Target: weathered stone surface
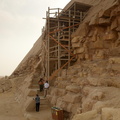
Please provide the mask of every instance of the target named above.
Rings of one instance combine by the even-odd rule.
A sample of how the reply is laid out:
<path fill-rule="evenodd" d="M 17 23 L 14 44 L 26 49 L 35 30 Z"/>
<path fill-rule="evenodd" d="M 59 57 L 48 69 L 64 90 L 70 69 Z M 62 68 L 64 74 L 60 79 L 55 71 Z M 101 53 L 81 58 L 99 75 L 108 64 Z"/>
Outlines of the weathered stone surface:
<path fill-rule="evenodd" d="M 66 86 L 66 90 L 71 91 L 69 92 L 80 93 L 81 89 L 79 86 L 75 85 L 68 85 L 70 86 Z"/>
<path fill-rule="evenodd" d="M 54 106 L 55 106 L 58 98 L 57 96 L 53 96 L 50 98 L 52 98 L 50 103 Z"/>
<path fill-rule="evenodd" d="M 115 63 L 120 64 L 120 57 L 111 57 L 113 58 L 109 58 L 109 63 L 113 64 L 117 64 Z"/>
<path fill-rule="evenodd" d="M 81 36 L 76 36 L 78 37 L 74 37 L 71 41 L 72 43 L 76 43 L 79 42 L 79 37 Z"/>
<path fill-rule="evenodd" d="M 72 47 L 75 48 L 79 48 L 80 47 L 80 43 L 72 43 Z"/>
<path fill-rule="evenodd" d="M 100 18 L 99 21 L 100 26 L 101 25 L 105 25 L 105 26 L 110 24 L 110 19 L 109 18 L 105 19 L 107 18 Z"/>
<path fill-rule="evenodd" d="M 0 93 L 3 93 L 4 91 L 1 87 L 0 89 Z"/>
<path fill-rule="evenodd" d="M 76 53 L 79 53 L 80 54 L 84 52 L 85 50 L 83 46 L 82 48 L 78 48 L 76 49 Z"/>
<path fill-rule="evenodd" d="M 102 111 L 102 120 L 109 120 L 110 119 L 115 120 L 119 120 L 120 116 L 120 109 L 118 108 L 103 108 Z"/>
<path fill-rule="evenodd" d="M 117 40 L 118 36 L 117 32 L 113 31 L 109 31 L 108 33 L 107 31 L 104 37 L 104 40 L 113 41 Z"/>
<path fill-rule="evenodd" d="M 116 18 L 114 21 L 113 19 L 111 26 L 111 30 L 115 30 L 118 26 L 118 22 Z"/>
<path fill-rule="evenodd" d="M 63 101 L 71 103 L 76 103 L 80 102 L 81 98 L 81 96 L 82 95 L 78 94 L 69 93 L 65 95 L 63 99 Z M 72 97 L 71 98 L 71 96 L 72 96 Z"/>
<path fill-rule="evenodd" d="M 98 115 L 97 110 L 94 110 L 92 111 L 80 114 L 75 115 L 72 120 L 101 120 L 101 118 L 99 114 Z"/>
<path fill-rule="evenodd" d="M 99 21 L 97 13 L 96 15 L 94 15 L 90 21 L 89 25 L 91 26 L 92 25 L 96 25 L 100 22 Z"/>

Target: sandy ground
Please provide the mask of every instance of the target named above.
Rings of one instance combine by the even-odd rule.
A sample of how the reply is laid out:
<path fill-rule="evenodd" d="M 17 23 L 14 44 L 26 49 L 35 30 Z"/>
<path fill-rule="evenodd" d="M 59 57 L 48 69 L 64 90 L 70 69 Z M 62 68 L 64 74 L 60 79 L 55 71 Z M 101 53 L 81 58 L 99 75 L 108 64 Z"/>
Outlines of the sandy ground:
<path fill-rule="evenodd" d="M 38 112 L 32 111 L 34 112 L 26 113 L 22 113 L 22 111 L 20 105 L 16 102 L 14 98 L 14 94 L 11 92 L 8 92 L 0 94 L 0 120 L 52 120 L 51 114 L 51 110 L 50 108 L 44 109 L 42 109 Z"/>

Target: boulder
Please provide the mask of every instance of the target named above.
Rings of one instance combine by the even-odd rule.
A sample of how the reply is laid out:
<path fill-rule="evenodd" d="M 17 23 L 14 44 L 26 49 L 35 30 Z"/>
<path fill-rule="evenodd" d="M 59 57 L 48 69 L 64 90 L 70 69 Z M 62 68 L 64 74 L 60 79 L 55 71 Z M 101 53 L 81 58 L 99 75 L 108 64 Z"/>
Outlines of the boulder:
<path fill-rule="evenodd" d="M 110 18 L 100 18 L 99 21 L 99 25 L 105 25 L 105 26 L 110 24 Z"/>
<path fill-rule="evenodd" d="M 93 110 L 85 113 L 79 114 L 77 114 L 75 115 L 72 120 L 101 120 L 101 116 L 97 113 L 97 110 Z M 106 120 L 107 120 L 107 119 L 106 118 Z"/>
<path fill-rule="evenodd" d="M 93 25 L 97 25 L 99 23 L 98 14 L 95 14 L 91 19 L 89 25 L 89 26 Z"/>
<path fill-rule="evenodd" d="M 76 93 L 80 93 L 81 89 L 80 86 L 76 85 L 68 85 L 70 86 L 66 86 L 66 90 L 72 92 Z"/>
<path fill-rule="evenodd" d="M 120 64 L 120 57 L 113 57 L 109 58 L 109 63 L 114 64 Z"/>
<path fill-rule="evenodd" d="M 81 95 L 79 94 L 68 93 L 63 97 L 63 101 L 70 103 L 77 103 L 81 101 Z M 72 97 L 71 98 L 71 96 L 72 96 Z"/>
<path fill-rule="evenodd" d="M 117 32 L 115 31 L 108 31 L 110 32 L 106 32 L 104 36 L 104 40 L 111 41 L 113 41 L 117 40 L 118 36 Z"/>
<path fill-rule="evenodd" d="M 78 37 L 74 37 L 71 41 L 72 43 L 76 43 L 79 42 L 79 37 L 81 36 L 76 36 Z"/>
<path fill-rule="evenodd" d="M 102 111 L 102 120 L 111 120 L 109 119 L 114 120 L 119 120 L 120 118 L 120 108 L 103 108 Z"/>
<path fill-rule="evenodd" d="M 84 49 L 86 48 L 83 47 L 75 49 L 76 51 L 76 53 L 80 54 L 84 52 L 86 50 Z"/>
<path fill-rule="evenodd" d="M 114 19 L 111 24 L 111 30 L 115 30 L 118 26 L 118 22 L 117 19 Z"/>

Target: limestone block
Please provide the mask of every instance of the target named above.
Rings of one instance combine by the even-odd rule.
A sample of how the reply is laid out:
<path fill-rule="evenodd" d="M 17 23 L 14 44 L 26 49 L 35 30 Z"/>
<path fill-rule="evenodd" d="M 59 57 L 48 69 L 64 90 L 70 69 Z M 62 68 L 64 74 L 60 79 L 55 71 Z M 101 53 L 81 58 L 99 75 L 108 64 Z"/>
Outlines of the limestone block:
<path fill-rule="evenodd" d="M 0 93 L 3 93 L 4 91 L 1 87 L 0 89 Z"/>
<path fill-rule="evenodd" d="M 63 101 L 71 103 L 76 103 L 80 102 L 81 98 L 81 96 L 82 95 L 78 94 L 69 93 L 67 94 L 63 97 Z M 71 96 L 72 96 L 72 97 L 71 98 Z"/>
<path fill-rule="evenodd" d="M 97 40 L 98 41 L 94 42 L 93 47 L 95 49 L 103 49 L 104 47 L 103 41 Z"/>
<path fill-rule="evenodd" d="M 114 64 L 120 64 L 120 57 L 111 57 L 113 58 L 109 58 L 109 63 Z"/>
<path fill-rule="evenodd" d="M 114 19 L 111 24 L 111 30 L 113 30 L 117 28 L 118 27 L 118 23 L 117 19 Z"/>
<path fill-rule="evenodd" d="M 85 54 L 85 59 L 88 60 L 89 58 L 89 54 Z"/>
<path fill-rule="evenodd" d="M 93 108 L 93 110 L 96 109 L 99 113 L 101 110 L 101 109 L 107 106 L 108 106 L 106 102 L 101 101 L 97 101 L 93 106 L 92 110 Z"/>
<path fill-rule="evenodd" d="M 57 77 L 57 80 L 61 81 L 65 80 L 65 77 Z"/>
<path fill-rule="evenodd" d="M 80 80 L 80 79 L 76 77 L 72 77 L 71 82 L 73 83 L 77 83 L 78 84 Z"/>
<path fill-rule="evenodd" d="M 80 44 L 78 43 L 72 43 L 72 47 L 75 48 L 79 48 L 80 46 Z"/>
<path fill-rule="evenodd" d="M 120 16 L 118 16 L 116 17 L 118 25 L 118 27 L 117 25 L 116 31 L 120 32 Z"/>
<path fill-rule="evenodd" d="M 72 112 L 72 106 L 75 104 L 69 103 L 68 104 L 66 109 L 68 112 Z"/>
<path fill-rule="evenodd" d="M 72 105 L 71 113 L 72 112 L 74 114 L 76 114 L 78 109 L 80 108 L 81 104 L 82 103 L 76 103 Z"/>
<path fill-rule="evenodd" d="M 79 114 L 77 114 L 75 115 L 72 120 L 101 120 L 101 116 L 97 113 L 97 110 L 93 110 L 85 113 Z"/>
<path fill-rule="evenodd" d="M 104 59 L 105 57 L 104 51 L 102 50 L 96 50 L 95 54 L 93 56 L 94 61 L 95 60 L 100 59 Z"/>
<path fill-rule="evenodd" d="M 66 90 L 64 89 L 58 89 L 57 95 L 60 96 L 64 96 L 66 94 Z"/>
<path fill-rule="evenodd" d="M 71 70 L 70 68 L 67 72 L 67 75 L 71 75 L 69 76 L 71 77 L 79 72 L 78 71 L 78 70 L 73 68 Z"/>
<path fill-rule="evenodd" d="M 102 100 L 105 96 L 103 92 L 95 90 L 90 94 L 90 96 L 91 98 L 98 101 Z"/>
<path fill-rule="evenodd" d="M 120 24 L 116 29 L 116 31 L 120 32 Z"/>
<path fill-rule="evenodd" d="M 64 81 L 60 82 L 60 80 L 57 86 L 59 88 L 63 88 L 61 89 L 66 88 L 66 86 L 70 84 L 68 81 Z"/>
<path fill-rule="evenodd" d="M 112 47 L 111 41 L 106 41 L 102 42 L 104 43 L 104 48 L 108 49 Z"/>
<path fill-rule="evenodd" d="M 11 84 L 7 83 L 4 85 L 2 85 L 3 90 L 6 91 L 7 91 L 11 88 L 12 88 Z"/>
<path fill-rule="evenodd" d="M 66 77 L 67 71 L 67 69 L 63 69 L 61 72 L 61 76 L 63 77 Z"/>
<path fill-rule="evenodd" d="M 52 88 L 50 94 L 53 96 L 58 96 L 58 88 Z"/>
<path fill-rule="evenodd" d="M 84 52 L 85 50 L 85 48 L 83 47 L 79 48 L 78 48 L 75 50 L 77 51 L 75 52 L 80 54 Z"/>
<path fill-rule="evenodd" d="M 109 25 L 110 23 L 110 19 L 109 18 L 105 19 L 107 18 L 99 18 L 99 24 L 102 25 Z"/>
<path fill-rule="evenodd" d="M 99 21 L 98 18 L 98 14 L 95 14 L 91 19 L 89 25 L 89 26 L 93 25 L 97 25 Z"/>
<path fill-rule="evenodd" d="M 100 85 L 100 83 L 98 77 L 87 77 L 89 84 L 92 85 L 97 86 L 95 85 Z"/>
<path fill-rule="evenodd" d="M 115 9 L 111 11 L 111 16 L 110 14 L 111 18 L 113 17 L 117 17 L 116 16 L 120 15 L 120 7 L 118 6 L 119 7 L 115 7 Z"/>
<path fill-rule="evenodd" d="M 104 36 L 104 40 L 113 41 L 117 40 L 118 36 L 117 32 L 113 31 L 108 31 L 110 32 L 106 32 Z"/>
<path fill-rule="evenodd" d="M 55 106 L 58 98 L 57 96 L 52 96 L 51 101 L 50 101 L 53 106 Z"/>
<path fill-rule="evenodd" d="M 99 15 L 100 18 L 109 17 L 110 15 L 110 11 L 108 11 L 100 10 Z"/>
<path fill-rule="evenodd" d="M 81 36 L 76 36 L 78 37 L 74 37 L 71 41 L 72 43 L 76 43 L 79 42 L 79 37 Z"/>
<path fill-rule="evenodd" d="M 85 54 L 84 53 L 82 54 L 78 54 L 77 57 L 78 57 L 77 60 L 79 61 L 80 60 L 84 60 L 85 58 Z"/>
<path fill-rule="evenodd" d="M 75 85 L 68 85 L 70 86 L 66 86 L 66 90 L 71 91 L 69 92 L 80 93 L 81 89 L 79 86 Z"/>
<path fill-rule="evenodd" d="M 112 69 L 113 71 L 117 71 L 120 72 L 120 64 L 112 64 Z"/>
<path fill-rule="evenodd" d="M 68 103 L 67 108 L 67 112 L 72 112 L 73 114 L 77 113 L 77 109 L 80 108 L 80 103 L 72 104 L 73 103 Z"/>
<path fill-rule="evenodd" d="M 66 110 L 67 106 L 66 102 L 64 102 L 62 98 L 58 98 L 57 100 L 56 107 L 61 108 L 65 110 Z"/>
<path fill-rule="evenodd" d="M 92 100 L 91 98 L 86 98 L 88 99 L 84 99 L 84 102 L 82 98 L 82 111 L 84 112 L 92 110 L 93 106 L 97 101 L 98 100 Z"/>
<path fill-rule="evenodd" d="M 119 120 L 120 118 L 120 108 L 103 108 L 102 111 L 102 120 Z"/>
<path fill-rule="evenodd" d="M 81 24 L 81 25 L 76 31 L 73 35 L 72 33 L 72 37 L 78 36 L 82 36 L 83 37 L 87 35 L 89 31 L 88 23 L 85 23 Z"/>

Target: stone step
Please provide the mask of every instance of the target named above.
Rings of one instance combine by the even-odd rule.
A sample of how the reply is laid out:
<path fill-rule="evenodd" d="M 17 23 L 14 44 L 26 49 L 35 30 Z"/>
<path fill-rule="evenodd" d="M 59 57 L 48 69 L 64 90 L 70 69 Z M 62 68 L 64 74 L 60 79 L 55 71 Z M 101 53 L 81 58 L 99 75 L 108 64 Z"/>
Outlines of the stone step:
<path fill-rule="evenodd" d="M 35 101 L 32 99 L 36 97 L 28 97 L 26 103 L 28 100 L 28 105 L 26 107 L 26 111 L 30 112 L 31 111 L 35 111 Z M 42 96 L 40 96 L 40 108 L 41 110 L 50 108 L 50 105 L 48 100 Z"/>
<path fill-rule="evenodd" d="M 36 89 L 34 88 L 39 89 L 39 85 L 34 84 L 36 85 L 33 84 L 28 87 L 31 89 Z"/>

